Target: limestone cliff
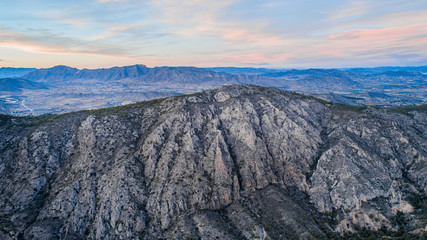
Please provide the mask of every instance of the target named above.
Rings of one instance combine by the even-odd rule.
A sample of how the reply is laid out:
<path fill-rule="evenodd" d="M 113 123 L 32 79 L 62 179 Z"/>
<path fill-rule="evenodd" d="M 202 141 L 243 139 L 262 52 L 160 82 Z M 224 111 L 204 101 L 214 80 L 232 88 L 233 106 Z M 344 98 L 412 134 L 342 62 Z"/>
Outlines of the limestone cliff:
<path fill-rule="evenodd" d="M 396 231 L 403 227 L 405 232 L 420 233 L 426 230 L 427 154 L 427 114 L 423 112 L 398 113 L 388 110 L 371 108 L 361 109 L 332 104 L 298 94 L 270 88 L 235 85 L 191 95 L 154 100 L 121 107 L 36 118 L 15 118 L 1 115 L 0 122 L 0 238 L 51 239 L 216 239 L 303 239 L 324 238 L 333 233 L 356 232 L 364 228 L 377 230 L 381 227 Z M 405 224 L 395 221 L 397 215 Z"/>

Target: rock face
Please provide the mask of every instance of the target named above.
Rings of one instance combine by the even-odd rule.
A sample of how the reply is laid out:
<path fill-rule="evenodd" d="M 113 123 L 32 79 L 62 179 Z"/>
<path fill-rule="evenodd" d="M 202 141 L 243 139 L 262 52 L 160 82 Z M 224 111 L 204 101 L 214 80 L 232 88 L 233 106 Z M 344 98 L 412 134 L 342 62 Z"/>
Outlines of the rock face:
<path fill-rule="evenodd" d="M 201 93 L 139 103 L 122 107 L 30 119 L 0 116 L 0 238 L 51 239 L 179 239 L 191 238 L 212 239 L 303 239 L 324 238 L 333 232 L 356 232 L 364 227 L 376 230 L 382 227 L 396 230 L 404 225 L 393 220 L 398 215 L 405 220 L 405 231 L 424 231 L 426 226 L 425 211 L 415 199 L 425 200 L 427 189 L 427 114 L 420 111 L 402 114 L 380 109 L 368 108 L 362 111 L 346 110 L 310 97 L 271 88 L 233 85 Z"/>

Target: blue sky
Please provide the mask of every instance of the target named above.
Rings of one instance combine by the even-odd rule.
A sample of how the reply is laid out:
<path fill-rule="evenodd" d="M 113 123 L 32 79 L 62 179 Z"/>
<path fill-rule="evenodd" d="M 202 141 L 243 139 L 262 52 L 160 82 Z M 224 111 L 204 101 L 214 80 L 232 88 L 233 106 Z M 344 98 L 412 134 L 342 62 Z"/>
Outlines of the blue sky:
<path fill-rule="evenodd" d="M 287 68 L 332 67 L 366 67 L 396 65 L 427 65 L 427 1 L 403 1 L 399 0 L 379 1 L 333 1 L 295 0 L 291 1 L 261 0 L 238 1 L 184 0 L 180 1 L 164 0 L 68 0 L 58 1 L 36 0 L 6 0 L 0 2 L 0 67 L 49 67 L 61 64 L 82 68 L 92 68 L 142 64 L 150 66 L 193 66 L 204 67 L 225 66 Z"/>

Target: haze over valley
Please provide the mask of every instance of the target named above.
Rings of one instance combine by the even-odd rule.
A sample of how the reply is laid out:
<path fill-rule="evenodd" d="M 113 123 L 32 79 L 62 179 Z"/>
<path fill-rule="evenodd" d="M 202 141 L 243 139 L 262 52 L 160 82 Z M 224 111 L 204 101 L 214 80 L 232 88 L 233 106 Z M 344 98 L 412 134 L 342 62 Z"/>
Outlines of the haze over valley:
<path fill-rule="evenodd" d="M 328 101 L 351 105 L 369 105 L 391 107 L 406 105 L 418 105 L 427 103 L 427 78 L 425 74 L 427 67 L 412 68 L 408 67 L 393 68 L 341 69 L 306 69 L 300 70 L 241 68 L 212 68 L 178 67 L 161 67 L 149 68 L 143 65 L 124 66 L 105 69 L 78 69 L 65 66 L 58 66 L 46 69 L 0 69 L 0 74 L 8 78 L 0 78 L 0 113 L 22 116 L 27 115 L 38 115 L 110 107 L 174 95 L 187 94 L 210 89 L 225 85 L 238 84 L 250 84 L 275 87 L 281 89 L 308 94 Z"/>

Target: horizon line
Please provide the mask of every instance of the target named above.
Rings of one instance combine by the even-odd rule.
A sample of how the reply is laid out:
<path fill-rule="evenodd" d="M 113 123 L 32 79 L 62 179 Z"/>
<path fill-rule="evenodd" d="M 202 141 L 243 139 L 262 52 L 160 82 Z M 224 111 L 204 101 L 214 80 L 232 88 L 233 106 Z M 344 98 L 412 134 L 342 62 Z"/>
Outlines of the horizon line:
<path fill-rule="evenodd" d="M 386 68 L 410 68 L 427 67 L 427 65 L 391 65 L 387 66 L 387 65 L 371 67 L 366 66 L 362 67 L 351 66 L 343 67 L 288 67 L 290 68 L 282 67 L 253 67 L 231 66 L 211 66 L 199 67 L 188 65 L 189 66 L 184 65 L 172 66 L 165 65 L 161 66 L 148 66 L 144 64 L 140 64 L 136 63 L 137 64 L 117 66 L 108 67 L 90 68 L 80 68 L 72 66 L 66 65 L 61 64 L 50 67 L 44 67 L 40 68 L 36 67 L 12 67 L 4 66 L 0 67 L 0 69 L 6 68 L 17 69 L 38 69 L 36 70 L 44 69 L 48 69 L 56 67 L 62 67 L 60 66 L 72 68 L 80 70 L 94 70 L 105 69 L 118 68 L 136 66 L 144 66 L 148 68 L 160 68 L 164 67 L 179 68 L 193 68 L 204 69 L 225 68 L 230 68 L 253 69 L 259 69 L 282 70 L 293 70 L 293 69 L 297 70 L 306 69 L 304 70 L 313 69 L 363 69 Z"/>

